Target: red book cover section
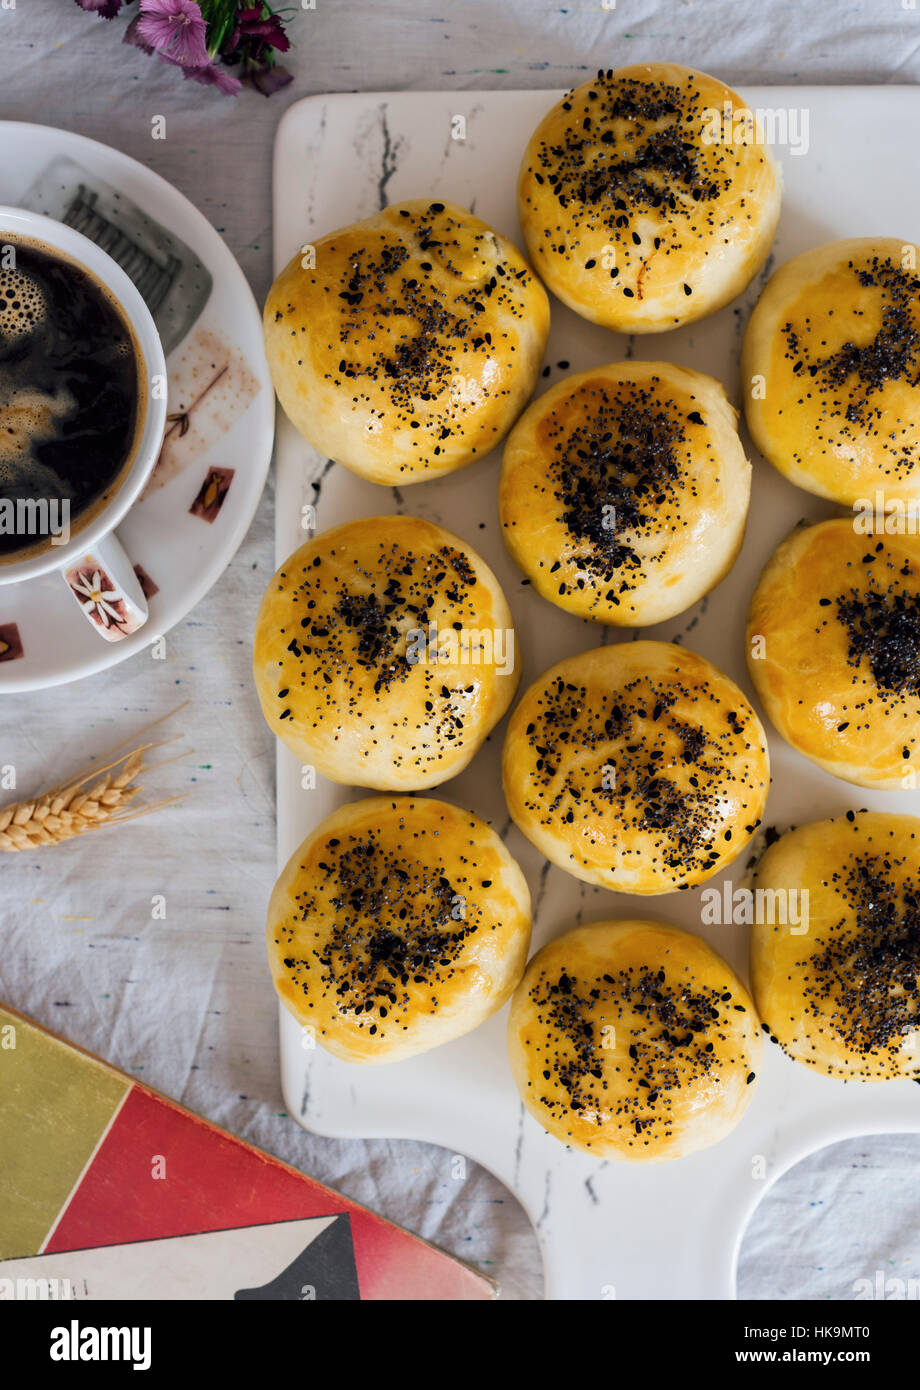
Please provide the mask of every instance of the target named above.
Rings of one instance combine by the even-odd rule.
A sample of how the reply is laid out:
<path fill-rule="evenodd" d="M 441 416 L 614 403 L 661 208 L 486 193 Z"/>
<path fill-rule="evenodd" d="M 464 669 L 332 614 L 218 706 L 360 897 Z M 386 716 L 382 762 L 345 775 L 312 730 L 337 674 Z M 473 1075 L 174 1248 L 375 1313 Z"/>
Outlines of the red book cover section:
<path fill-rule="evenodd" d="M 40 1298 L 59 1299 L 481 1300 L 495 1297 L 496 1286 L 483 1275 L 270 1156 L 250 1146 L 0 1004 L 0 1299 Z"/>

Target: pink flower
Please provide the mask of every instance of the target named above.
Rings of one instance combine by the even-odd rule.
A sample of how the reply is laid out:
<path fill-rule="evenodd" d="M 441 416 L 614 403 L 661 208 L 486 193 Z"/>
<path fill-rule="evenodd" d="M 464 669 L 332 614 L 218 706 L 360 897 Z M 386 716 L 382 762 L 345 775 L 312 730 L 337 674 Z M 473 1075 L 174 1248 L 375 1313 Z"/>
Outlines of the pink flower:
<path fill-rule="evenodd" d="M 138 27 L 141 18 L 140 14 L 134 16 L 129 23 L 123 36 L 123 43 L 135 46 L 148 55 L 154 55 L 155 49 L 138 33 Z"/>
<path fill-rule="evenodd" d="M 141 0 L 140 13 L 137 23 L 137 34 L 157 52 L 158 56 L 177 65 L 197 68 L 208 67 L 210 63 L 206 45 L 206 25 L 196 0 Z"/>

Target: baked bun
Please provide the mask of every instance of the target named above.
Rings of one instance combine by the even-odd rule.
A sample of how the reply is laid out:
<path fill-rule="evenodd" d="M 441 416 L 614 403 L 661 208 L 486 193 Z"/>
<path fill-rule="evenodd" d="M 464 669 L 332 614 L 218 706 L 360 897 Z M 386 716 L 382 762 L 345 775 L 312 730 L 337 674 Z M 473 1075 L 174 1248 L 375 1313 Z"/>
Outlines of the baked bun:
<path fill-rule="evenodd" d="M 512 556 L 544 598 L 581 617 L 624 626 L 655 624 L 683 611 L 718 583 L 731 568 L 743 541 L 752 473 L 736 430 L 737 417 L 720 384 L 708 376 L 665 363 L 628 361 L 600 367 L 566 378 L 532 403 L 513 429 L 505 447 L 500 490 L 500 513 L 505 541 Z"/>
<path fill-rule="evenodd" d="M 471 547 L 439 526 L 419 518 L 393 515 L 351 521 L 318 535 L 289 557 L 273 577 L 259 608 L 254 645 L 254 675 L 263 713 L 271 728 L 303 763 L 335 782 L 391 790 L 420 789 L 436 785 L 461 772 L 507 709 L 518 685 L 512 617 L 495 576 Z"/>
<path fill-rule="evenodd" d="M 519 176 L 519 214 L 527 250 L 535 269 L 558 298 L 581 315 L 608 328 L 627 333 L 656 332 L 697 320 L 722 307 L 744 290 L 768 256 L 782 203 L 780 171 L 756 121 L 740 97 L 717 79 L 673 63 L 651 63 L 598 72 L 597 77 L 566 95 L 543 119 L 528 144 Z"/>
<path fill-rule="evenodd" d="M 743 344 L 742 377 L 747 424 L 757 448 L 787 479 L 814 494 L 852 506 L 885 511 L 898 504 L 920 505 L 920 280 L 917 275 L 918 247 L 897 237 L 840 240 L 814 248 L 783 265 L 769 280 L 749 320 Z"/>
<path fill-rule="evenodd" d="M 741 689 L 703 657 L 673 644 L 638 640 L 595 649 L 559 662 L 527 690 L 510 717 L 503 753 L 503 785 L 509 809 L 518 827 L 548 859 L 584 881 L 622 892 L 653 895 L 699 884 L 734 860 L 758 827 L 768 792 L 769 764 L 763 728 Z"/>
<path fill-rule="evenodd" d="M 279 877 L 269 904 L 267 935 L 269 960 L 276 989 L 287 1008 L 329 1053 L 350 1062 L 376 1064 L 409 1057 L 470 1032 L 503 1005 L 522 976 L 530 938 L 530 900 L 525 878 L 494 830 L 472 813 L 434 799 L 374 797 L 347 804 L 324 821 L 293 855 Z"/>
<path fill-rule="evenodd" d="M 391 206 L 371 218 L 320 238 L 309 258 L 299 252 L 275 280 L 263 311 L 266 351 L 276 392 L 288 417 L 314 448 L 373 482 L 399 485 L 449 473 L 488 453 L 503 437 L 533 391 L 548 334 L 549 314 L 547 295 L 515 246 L 466 210 L 440 202 L 414 200 Z"/>
<path fill-rule="evenodd" d="M 753 1095 L 762 1051 L 762 1038 L 751 998 L 731 969 L 701 938 L 656 921 L 607 921 L 571 930 L 535 954 L 513 996 L 508 1031 L 512 1072 L 527 1109 L 553 1137 L 597 1157 L 656 1162 L 675 1159 L 718 1142 L 737 1124 Z"/>
<path fill-rule="evenodd" d="M 765 852 L 755 870 L 756 893 L 764 895 L 752 936 L 752 983 L 765 1028 L 790 1056 L 831 1076 L 868 1081 L 920 1077 L 920 822 L 911 816 L 851 811 L 846 816 L 805 825 L 786 833 Z M 792 913 L 790 891 L 799 895 Z"/>
<path fill-rule="evenodd" d="M 920 537 L 860 533 L 850 519 L 842 518 L 797 528 L 781 545 L 764 570 L 751 601 L 747 632 L 748 667 L 763 707 L 780 734 L 799 752 L 832 775 L 868 788 L 905 789 L 916 787 L 920 756 Z"/>

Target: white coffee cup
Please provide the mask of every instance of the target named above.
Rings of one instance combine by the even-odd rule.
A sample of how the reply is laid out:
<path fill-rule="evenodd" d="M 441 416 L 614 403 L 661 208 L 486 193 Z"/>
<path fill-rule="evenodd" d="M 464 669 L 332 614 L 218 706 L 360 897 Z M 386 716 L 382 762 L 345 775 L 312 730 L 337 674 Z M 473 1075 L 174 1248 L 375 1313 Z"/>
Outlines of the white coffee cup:
<path fill-rule="evenodd" d="M 113 488 L 111 497 L 97 510 L 90 509 L 84 525 L 77 516 L 68 537 L 23 557 L 0 562 L 0 585 L 21 582 L 53 570 L 60 570 L 83 613 L 106 640 L 117 640 L 138 629 L 147 619 L 147 605 L 139 580 L 114 531 L 144 489 L 158 457 L 166 423 L 166 364 L 157 329 L 144 299 L 120 266 L 90 239 L 61 222 L 24 209 L 0 206 L 0 257 L 6 242 L 21 238 L 40 242 L 86 269 L 117 301 L 132 331 L 139 355 L 139 371 L 147 389 L 129 466 Z"/>

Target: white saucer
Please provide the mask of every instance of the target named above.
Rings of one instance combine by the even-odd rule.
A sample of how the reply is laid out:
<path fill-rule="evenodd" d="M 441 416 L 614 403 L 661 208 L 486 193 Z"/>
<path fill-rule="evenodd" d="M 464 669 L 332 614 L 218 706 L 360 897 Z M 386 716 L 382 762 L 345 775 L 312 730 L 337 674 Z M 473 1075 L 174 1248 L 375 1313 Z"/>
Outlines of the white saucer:
<path fill-rule="evenodd" d="M 0 204 L 26 205 L 60 218 L 74 202 L 75 165 L 87 174 L 73 223 L 92 236 L 99 215 L 125 235 L 119 255 L 136 270 L 145 246 L 166 271 L 147 275 L 141 288 L 157 303 L 155 315 L 167 355 L 170 414 L 188 418 L 176 420 L 151 486 L 118 528 L 118 536 L 147 588 L 150 617 L 145 626 L 119 642 L 105 642 L 80 615 L 61 575 L 53 573 L 18 584 L 0 586 L 0 693 L 43 688 L 102 671 L 149 645 L 185 616 L 210 589 L 241 543 L 258 505 L 270 463 L 274 429 L 274 398 L 264 353 L 260 314 L 244 274 L 218 233 L 181 193 L 146 167 L 118 151 L 69 132 L 26 123 L 0 122 Z M 205 491 L 211 506 L 201 505 Z"/>

